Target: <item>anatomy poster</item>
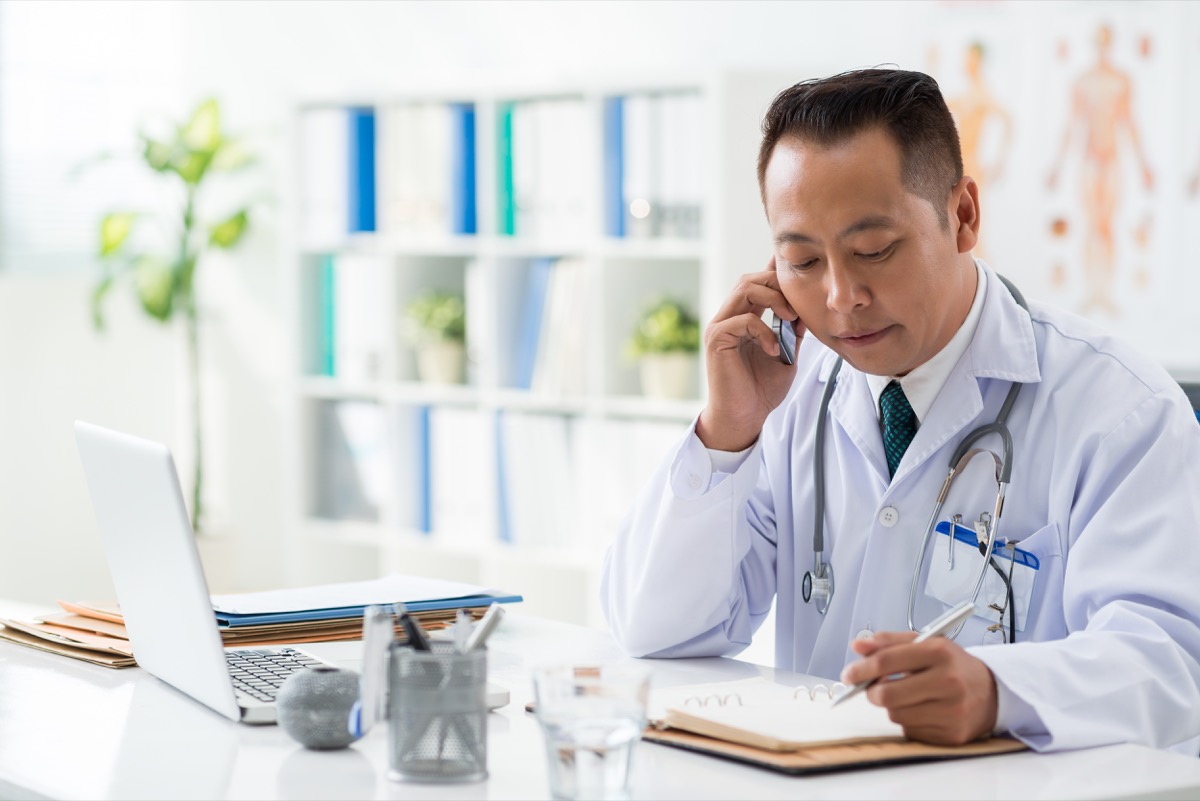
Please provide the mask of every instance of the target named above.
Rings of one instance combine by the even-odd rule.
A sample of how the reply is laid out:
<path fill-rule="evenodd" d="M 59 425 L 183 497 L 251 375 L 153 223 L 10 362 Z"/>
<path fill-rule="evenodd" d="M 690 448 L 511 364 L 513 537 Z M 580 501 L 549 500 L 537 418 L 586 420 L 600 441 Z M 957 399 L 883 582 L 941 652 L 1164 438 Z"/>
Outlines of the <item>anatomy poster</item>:
<path fill-rule="evenodd" d="M 1200 288 L 1200 238 L 1188 231 L 1200 226 L 1200 95 L 1186 87 L 1200 85 L 1200 11 L 1189 4 L 1114 3 L 1075 4 L 945 4 L 944 26 L 926 47 L 926 67 L 939 81 L 960 129 L 965 169 L 980 185 L 983 232 L 977 254 L 1018 283 L 1028 296 L 1063 306 L 1134 342 L 1169 367 L 1184 370 L 1200 369 L 1200 316 L 1191 300 Z"/>

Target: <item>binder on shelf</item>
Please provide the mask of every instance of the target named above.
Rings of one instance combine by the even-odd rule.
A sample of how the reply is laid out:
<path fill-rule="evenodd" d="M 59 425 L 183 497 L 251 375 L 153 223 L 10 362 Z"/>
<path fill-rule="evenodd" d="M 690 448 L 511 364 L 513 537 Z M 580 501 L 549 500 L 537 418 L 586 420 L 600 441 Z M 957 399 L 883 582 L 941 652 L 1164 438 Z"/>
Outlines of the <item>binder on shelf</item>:
<path fill-rule="evenodd" d="M 624 236 L 639 239 L 653 238 L 659 234 L 658 225 L 660 213 L 659 191 L 661 187 L 660 169 L 664 148 L 660 147 L 660 98 L 647 94 L 633 94 L 625 97 L 622 136 L 623 169 L 622 182 L 622 206 L 625 219 Z"/>
<path fill-rule="evenodd" d="M 426 405 L 396 407 L 394 412 L 393 443 L 395 458 L 395 470 L 392 487 L 397 525 L 412 531 L 430 533 L 432 526 L 431 472 L 430 453 L 430 407 Z"/>
<path fill-rule="evenodd" d="M 375 381 L 381 378 L 384 348 L 386 344 L 386 327 L 381 304 L 384 296 L 386 261 L 379 257 L 349 252 L 332 257 L 332 311 L 329 315 L 332 332 L 332 373 L 339 378 L 351 381 Z"/>
<path fill-rule="evenodd" d="M 300 117 L 299 146 L 301 159 L 300 224 L 305 246 L 321 247 L 342 242 L 346 236 L 350 202 L 349 194 L 350 184 L 349 157 L 350 127 L 347 123 L 346 109 L 338 107 L 320 107 L 303 110 Z"/>
<path fill-rule="evenodd" d="M 376 183 L 375 112 L 373 108 L 360 107 L 348 109 L 349 134 L 348 139 L 348 206 L 347 229 L 350 233 L 371 232 L 376 231 Z"/>
<path fill-rule="evenodd" d="M 380 522 L 389 486 L 390 463 L 385 412 L 379 404 L 360 400 L 340 400 L 320 403 L 317 416 L 318 424 L 315 484 L 316 493 L 316 515 L 332 519 Z"/>
<path fill-rule="evenodd" d="M 611 237 L 624 237 L 626 233 L 625 224 L 625 211 L 623 178 L 625 169 L 623 148 L 624 138 L 624 98 L 620 96 L 605 97 L 603 103 L 603 178 L 605 233 Z"/>
<path fill-rule="evenodd" d="M 785 773 L 804 774 L 888 764 L 1008 753 L 1026 749 L 1026 745 L 1008 737 L 993 737 L 958 747 L 937 746 L 905 740 L 902 728 L 890 720 L 885 709 L 873 705 L 861 695 L 833 708 L 836 691 L 822 685 L 811 687 L 790 687 L 759 678 L 742 680 L 662 689 L 652 692 L 648 713 L 651 723 L 644 736 L 647 740 L 745 762 Z"/>
<path fill-rule="evenodd" d="M 513 140 L 513 118 L 516 104 L 512 102 L 501 102 L 497 106 L 496 151 L 496 190 L 497 230 L 499 234 L 509 236 L 516 235 L 516 202 L 514 185 Z"/>
<path fill-rule="evenodd" d="M 476 194 L 476 115 L 474 103 L 451 103 L 449 107 L 451 122 L 450 184 L 451 192 L 450 229 L 452 233 L 462 235 L 477 233 Z"/>
<path fill-rule="evenodd" d="M 661 154 L 658 195 L 657 232 L 663 238 L 696 239 L 701 236 L 701 212 L 703 201 L 703 150 L 701 138 L 706 130 L 703 123 L 701 99 L 699 93 L 666 93 L 659 98 L 660 108 L 659 123 Z"/>
<path fill-rule="evenodd" d="M 559 259 L 554 265 L 548 282 L 544 311 L 531 386 L 532 391 L 543 395 L 559 397 L 582 394 L 585 388 L 587 318 L 589 309 L 583 264 L 579 259 Z"/>
<path fill-rule="evenodd" d="M 517 334 L 515 359 L 512 386 L 518 389 L 530 389 L 532 385 L 542 327 L 546 309 L 546 301 L 550 278 L 555 266 L 555 258 L 537 258 L 529 263 Z"/>
<path fill-rule="evenodd" d="M 489 542 L 493 530 L 492 463 L 488 457 L 491 449 L 489 417 L 478 409 L 444 406 L 432 408 L 430 412 L 430 460 L 432 531 L 441 539 L 458 544 Z"/>
<path fill-rule="evenodd" d="M 506 467 L 508 446 L 504 423 L 505 413 L 501 410 L 496 410 L 493 417 L 493 431 L 496 457 L 494 467 L 496 474 L 498 539 L 505 543 L 513 543 L 513 528 L 509 501 L 510 483 Z"/>
<path fill-rule="evenodd" d="M 604 98 L 604 190 L 605 232 L 610 237 L 643 239 L 650 238 L 696 239 L 700 237 L 704 171 L 702 102 L 698 92 L 667 92 L 640 93 Z"/>
<path fill-rule="evenodd" d="M 509 159 L 509 163 L 499 165 L 501 207 L 505 209 L 504 232 L 528 239 L 547 239 L 555 241 L 586 236 L 588 232 L 586 213 L 587 176 L 578 149 L 587 140 L 586 107 L 580 98 L 549 97 L 523 100 L 503 105 L 502 112 L 508 118 L 500 135 L 507 136 L 508 146 L 501 148 L 500 157 Z"/>
<path fill-rule="evenodd" d="M 574 544 L 576 512 L 574 471 L 571 453 L 568 419 L 562 415 L 507 412 L 499 417 L 500 438 L 503 443 L 521 443 L 520 447 L 502 448 L 498 472 L 503 478 L 501 507 L 505 513 L 504 540 L 522 546 L 545 548 L 569 548 Z"/>
<path fill-rule="evenodd" d="M 476 114 L 474 103 L 409 102 L 381 107 L 379 128 L 379 193 L 382 209 L 380 230 L 387 233 L 434 240 L 451 235 L 471 235 L 477 232 L 476 166 L 477 162 Z"/>
<path fill-rule="evenodd" d="M 308 340 L 310 344 L 308 369 L 311 374 L 331 377 L 335 375 L 336 364 L 335 355 L 335 311 L 334 307 L 335 285 L 335 268 L 333 255 L 323 253 L 311 273 L 310 286 L 308 297 L 311 324 Z"/>

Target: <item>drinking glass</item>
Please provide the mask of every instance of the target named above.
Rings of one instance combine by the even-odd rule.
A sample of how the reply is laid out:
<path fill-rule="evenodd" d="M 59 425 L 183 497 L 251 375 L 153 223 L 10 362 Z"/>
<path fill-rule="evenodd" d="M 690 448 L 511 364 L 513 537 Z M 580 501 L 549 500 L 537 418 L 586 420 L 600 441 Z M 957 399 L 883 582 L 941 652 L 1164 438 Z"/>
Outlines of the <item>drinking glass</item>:
<path fill-rule="evenodd" d="M 646 725 L 646 706 L 649 687 L 650 669 L 637 663 L 598 666 L 555 665 L 536 669 L 533 674 L 536 713 L 544 735 L 551 794 L 557 799 L 629 799 L 632 753 Z"/>

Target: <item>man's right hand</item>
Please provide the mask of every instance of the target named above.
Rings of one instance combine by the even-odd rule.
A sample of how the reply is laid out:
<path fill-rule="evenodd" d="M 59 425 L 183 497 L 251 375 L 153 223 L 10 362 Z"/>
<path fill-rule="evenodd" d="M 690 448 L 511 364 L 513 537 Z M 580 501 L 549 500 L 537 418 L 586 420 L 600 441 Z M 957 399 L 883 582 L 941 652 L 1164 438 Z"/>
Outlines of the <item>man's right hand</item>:
<path fill-rule="evenodd" d="M 741 451 L 757 441 L 767 415 L 785 399 L 797 369 L 780 361 L 777 337 L 761 316 L 769 307 L 779 319 L 795 323 L 797 347 L 806 330 L 781 292 L 773 256 L 766 271 L 744 275 L 706 330 L 704 338 L 708 387 L 708 402 L 696 426 L 697 436 L 707 448 L 726 451 Z"/>

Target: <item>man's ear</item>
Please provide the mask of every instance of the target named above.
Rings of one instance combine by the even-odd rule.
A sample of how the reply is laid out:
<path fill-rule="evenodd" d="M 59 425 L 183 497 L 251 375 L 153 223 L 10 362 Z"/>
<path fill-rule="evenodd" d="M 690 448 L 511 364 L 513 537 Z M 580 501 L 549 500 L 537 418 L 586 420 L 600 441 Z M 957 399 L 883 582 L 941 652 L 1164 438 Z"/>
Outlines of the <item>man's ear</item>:
<path fill-rule="evenodd" d="M 958 252 L 965 253 L 973 249 L 978 243 L 980 222 L 978 188 L 974 179 L 969 176 L 964 176 L 951 191 L 947 209 L 952 231 L 956 238 Z"/>

